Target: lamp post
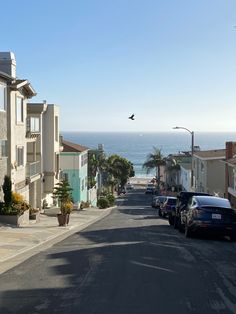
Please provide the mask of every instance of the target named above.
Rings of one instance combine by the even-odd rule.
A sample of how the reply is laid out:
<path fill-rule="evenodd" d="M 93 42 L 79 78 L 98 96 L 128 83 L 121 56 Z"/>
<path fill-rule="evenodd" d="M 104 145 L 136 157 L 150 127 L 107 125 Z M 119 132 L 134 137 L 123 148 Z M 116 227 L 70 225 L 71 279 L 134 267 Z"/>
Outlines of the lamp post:
<path fill-rule="evenodd" d="M 184 127 L 176 126 L 177 127 L 173 127 L 173 129 L 181 129 L 185 130 L 191 134 L 191 188 L 193 188 L 193 162 L 194 146 L 194 131 L 189 130 L 189 129 Z"/>

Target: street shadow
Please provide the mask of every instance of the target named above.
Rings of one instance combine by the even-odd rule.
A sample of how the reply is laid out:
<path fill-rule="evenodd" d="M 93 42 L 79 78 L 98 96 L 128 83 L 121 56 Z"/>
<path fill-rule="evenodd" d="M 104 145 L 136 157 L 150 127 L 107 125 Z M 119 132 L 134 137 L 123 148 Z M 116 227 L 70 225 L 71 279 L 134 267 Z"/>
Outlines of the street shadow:
<path fill-rule="evenodd" d="M 0 312 L 6 314 L 11 313 L 28 314 L 57 313 L 104 314 L 157 313 L 157 307 L 160 314 L 171 313 L 176 310 L 181 313 L 189 313 L 185 304 L 179 302 L 191 290 L 193 294 L 195 290 L 203 305 L 207 303 L 207 292 L 211 288 L 211 281 L 202 282 L 200 274 L 207 265 L 207 261 L 199 260 L 199 256 L 195 251 L 193 241 L 177 236 L 175 231 L 166 225 L 157 225 L 153 225 L 122 228 L 99 229 L 99 224 L 96 230 L 91 227 L 57 244 L 49 250 L 31 258 L 14 269 L 7 272 L 0 277 Z M 213 276 L 215 284 L 221 284 L 221 279 L 208 266 L 209 278 Z M 215 313 L 209 308 L 208 314 Z M 9 288 L 17 284 L 17 289 Z M 167 301 L 171 298 L 171 302 Z"/>

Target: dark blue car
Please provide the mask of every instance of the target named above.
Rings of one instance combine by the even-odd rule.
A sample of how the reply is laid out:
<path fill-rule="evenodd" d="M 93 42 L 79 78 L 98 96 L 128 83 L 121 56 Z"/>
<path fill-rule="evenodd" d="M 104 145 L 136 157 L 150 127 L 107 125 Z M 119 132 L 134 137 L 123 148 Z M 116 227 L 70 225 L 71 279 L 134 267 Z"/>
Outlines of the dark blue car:
<path fill-rule="evenodd" d="M 236 211 L 232 208 L 228 199 L 218 197 L 208 196 L 193 196 L 191 202 L 183 213 L 182 220 L 185 226 L 185 233 L 186 237 L 192 236 L 194 232 L 209 232 L 217 234 L 228 235 L 234 242 L 236 239 Z"/>

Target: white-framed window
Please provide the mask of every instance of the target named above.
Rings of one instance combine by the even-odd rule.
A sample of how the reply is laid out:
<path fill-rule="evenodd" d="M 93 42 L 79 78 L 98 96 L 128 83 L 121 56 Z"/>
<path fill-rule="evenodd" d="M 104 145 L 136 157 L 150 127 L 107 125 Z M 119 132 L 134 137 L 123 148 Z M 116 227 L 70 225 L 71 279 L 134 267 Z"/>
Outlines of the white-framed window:
<path fill-rule="evenodd" d="M 22 146 L 18 146 L 16 150 L 17 150 L 16 152 L 17 166 L 24 166 L 24 147 Z"/>
<path fill-rule="evenodd" d="M 40 132 L 40 126 L 39 117 L 30 117 L 30 131 L 33 132 Z"/>
<path fill-rule="evenodd" d="M 6 110 L 7 102 L 7 89 L 5 84 L 1 83 L 0 84 L 0 110 L 4 110 L 4 111 Z"/>
<path fill-rule="evenodd" d="M 0 140 L 0 144 L 1 148 L 0 149 L 1 149 L 1 153 L 0 157 L 7 157 L 7 140 Z"/>
<path fill-rule="evenodd" d="M 19 123 L 23 123 L 23 98 L 18 96 L 16 98 L 16 122 Z"/>

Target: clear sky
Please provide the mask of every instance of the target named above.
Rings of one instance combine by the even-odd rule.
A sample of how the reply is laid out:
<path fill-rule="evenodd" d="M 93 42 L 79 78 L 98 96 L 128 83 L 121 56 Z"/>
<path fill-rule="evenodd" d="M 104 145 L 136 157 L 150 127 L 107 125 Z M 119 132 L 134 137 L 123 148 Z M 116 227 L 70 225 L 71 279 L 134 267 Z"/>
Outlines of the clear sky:
<path fill-rule="evenodd" d="M 236 0 L 41 0 L 1 1 L 1 20 L 0 51 L 11 51 L 15 53 L 17 64 L 17 77 L 29 79 L 38 94 L 32 101 L 38 102 L 43 100 L 60 105 L 60 123 L 62 131 L 169 131 L 176 125 L 183 126 L 195 131 L 236 131 L 236 26 Z M 128 116 L 133 113 L 137 116 L 135 121 L 128 120 Z"/>

